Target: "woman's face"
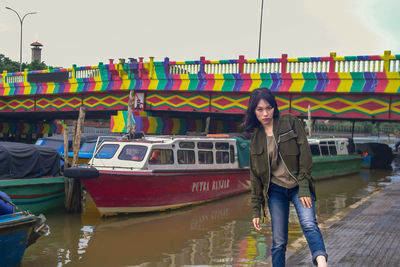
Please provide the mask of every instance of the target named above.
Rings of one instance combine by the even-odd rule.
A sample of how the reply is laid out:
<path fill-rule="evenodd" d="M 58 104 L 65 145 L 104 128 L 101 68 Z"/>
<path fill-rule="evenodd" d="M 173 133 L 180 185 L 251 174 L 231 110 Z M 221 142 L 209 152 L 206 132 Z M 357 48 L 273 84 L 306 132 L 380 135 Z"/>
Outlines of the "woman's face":
<path fill-rule="evenodd" d="M 255 114 L 258 120 L 264 127 L 269 125 L 273 123 L 273 119 L 274 109 L 266 100 L 262 99 L 261 99 L 257 105 L 255 110 Z"/>

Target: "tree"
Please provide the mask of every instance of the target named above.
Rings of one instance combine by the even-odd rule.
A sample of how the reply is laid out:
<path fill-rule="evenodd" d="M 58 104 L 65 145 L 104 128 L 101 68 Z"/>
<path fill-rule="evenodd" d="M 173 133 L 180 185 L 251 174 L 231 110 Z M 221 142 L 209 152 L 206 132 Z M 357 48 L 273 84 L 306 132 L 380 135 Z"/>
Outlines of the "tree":
<path fill-rule="evenodd" d="M 0 74 L 4 71 L 11 72 L 19 72 L 20 66 L 19 62 L 14 61 L 2 54 L 0 54 Z M 48 68 L 48 66 L 43 62 L 34 61 L 30 63 L 22 63 L 22 69 L 27 69 L 31 71 L 36 70 L 43 70 Z"/>
<path fill-rule="evenodd" d="M 48 67 L 44 62 L 34 61 L 30 63 L 28 63 L 26 68 L 29 70 L 43 70 L 48 68 Z"/>
<path fill-rule="evenodd" d="M 0 72 L 1 74 L 4 70 L 8 72 L 18 72 L 19 70 L 19 63 L 14 61 L 13 61 L 7 57 L 2 54 L 0 54 Z"/>

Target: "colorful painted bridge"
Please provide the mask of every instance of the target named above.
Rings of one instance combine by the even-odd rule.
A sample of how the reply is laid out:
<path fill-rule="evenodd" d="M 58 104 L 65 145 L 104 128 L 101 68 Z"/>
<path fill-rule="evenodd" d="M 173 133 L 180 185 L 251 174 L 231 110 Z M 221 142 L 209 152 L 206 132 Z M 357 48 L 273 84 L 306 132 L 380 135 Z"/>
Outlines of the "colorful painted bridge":
<path fill-rule="evenodd" d="M 3 72 L 0 76 L 0 117 L 5 118 L 12 114 L 14 118 L 26 119 L 26 113 L 39 118 L 44 117 L 58 119 L 77 111 L 81 106 L 85 107 L 88 113 L 92 112 L 103 118 L 106 112 L 126 111 L 130 89 L 135 91 L 135 108 L 139 111 L 146 111 L 145 116 L 161 116 L 167 111 L 176 112 L 171 116 L 179 117 L 182 112 L 191 112 L 204 116 L 243 114 L 246 108 L 250 91 L 259 87 L 267 87 L 276 93 L 280 110 L 302 116 L 306 116 L 309 105 L 313 118 L 321 118 L 359 120 L 377 120 L 394 121 L 400 119 L 400 55 L 392 55 L 390 51 L 385 51 L 383 55 L 338 57 L 334 52 L 327 57 L 312 57 L 290 58 L 284 53 L 281 58 L 247 59 L 240 55 L 238 59 L 209 61 L 202 57 L 198 60 L 178 62 L 166 58 L 162 61 L 155 61 L 152 56 L 147 63 L 142 58 L 129 60 L 121 59 L 116 63 L 112 60 L 107 64 L 100 63 L 96 66 L 64 68 L 14 73 Z"/>

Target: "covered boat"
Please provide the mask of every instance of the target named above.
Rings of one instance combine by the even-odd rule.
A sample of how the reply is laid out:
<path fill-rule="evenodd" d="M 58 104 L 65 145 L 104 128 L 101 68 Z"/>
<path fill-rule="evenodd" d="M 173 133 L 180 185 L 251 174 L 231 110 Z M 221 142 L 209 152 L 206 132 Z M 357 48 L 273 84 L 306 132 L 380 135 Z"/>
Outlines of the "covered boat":
<path fill-rule="evenodd" d="M 0 190 L 9 195 L 13 203 L 23 210 L 28 210 L 34 213 L 46 212 L 55 209 L 64 207 L 64 177 L 60 175 L 60 156 L 55 149 L 36 145 L 10 142 L 0 142 Z"/>
<path fill-rule="evenodd" d="M 89 163 L 92 168 L 70 168 L 66 170 L 65 176 L 75 178 L 85 178 L 96 177 L 98 171 L 98 179 L 81 179 L 85 187 L 92 197 L 101 215 L 110 215 L 120 213 L 161 211 L 209 201 L 245 192 L 250 189 L 249 166 L 249 140 L 245 140 L 239 137 L 230 137 L 226 135 L 210 135 L 208 136 L 157 136 L 123 140 L 104 141 Z"/>
<path fill-rule="evenodd" d="M 363 143 L 356 143 L 356 151 L 363 156 L 363 160 L 361 166 L 362 168 L 377 169 L 392 169 L 391 163 L 395 157 L 391 148 L 387 144 L 374 142 L 367 142 Z"/>

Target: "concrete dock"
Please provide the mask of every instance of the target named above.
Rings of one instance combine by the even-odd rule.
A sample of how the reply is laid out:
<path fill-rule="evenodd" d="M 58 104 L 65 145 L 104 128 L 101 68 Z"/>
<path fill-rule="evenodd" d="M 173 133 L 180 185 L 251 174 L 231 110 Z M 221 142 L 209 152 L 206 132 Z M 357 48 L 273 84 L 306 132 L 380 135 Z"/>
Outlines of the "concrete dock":
<path fill-rule="evenodd" d="M 342 267 L 351 266 L 400 266 L 400 181 L 386 187 L 378 192 L 374 193 L 343 214 L 335 217 L 320 225 L 328 255 L 328 266 L 338 266 Z M 312 266 L 310 251 L 304 238 L 299 240 L 288 248 L 286 266 Z"/>

